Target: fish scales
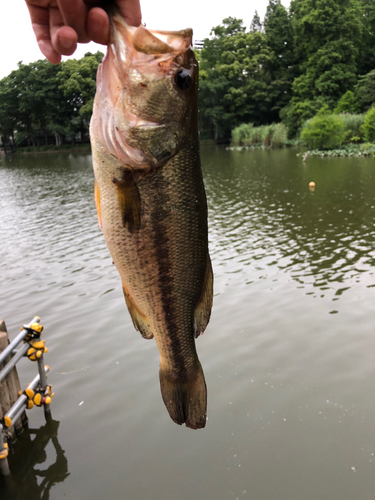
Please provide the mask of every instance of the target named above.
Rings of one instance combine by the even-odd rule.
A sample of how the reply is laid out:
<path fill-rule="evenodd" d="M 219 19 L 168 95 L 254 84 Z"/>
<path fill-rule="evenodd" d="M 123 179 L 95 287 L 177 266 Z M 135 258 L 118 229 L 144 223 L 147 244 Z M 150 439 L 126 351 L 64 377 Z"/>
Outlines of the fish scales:
<path fill-rule="evenodd" d="M 142 311 L 148 318 L 152 318 L 152 329 L 158 344 L 162 346 L 163 357 L 168 358 L 169 349 L 174 352 L 181 343 L 182 350 L 186 344 L 189 350 L 195 344 L 192 335 L 194 310 L 199 300 L 207 262 L 207 239 L 206 202 L 199 164 L 199 153 L 193 147 L 188 151 L 181 151 L 161 169 L 150 173 L 139 180 L 138 187 L 143 204 L 142 211 L 142 224 L 138 233 L 130 234 L 122 225 L 116 195 L 112 179 L 120 176 L 123 166 L 113 159 L 113 168 L 106 170 L 105 175 L 95 172 L 102 200 L 101 207 L 103 232 L 114 263 L 125 283 L 127 290 Z M 169 337 L 162 336 L 167 328 L 170 333 Z M 171 355 L 169 361 L 173 366 L 174 360 Z M 194 360 L 185 360 L 187 364 Z M 181 364 L 175 368 L 182 368 Z"/>
<path fill-rule="evenodd" d="M 197 88 L 196 63 L 191 51 L 186 45 L 184 32 L 177 32 L 172 34 L 183 41 L 181 53 L 171 49 L 171 69 L 155 79 L 154 75 L 148 79 L 143 74 L 140 86 L 138 74 L 134 85 L 130 78 L 127 85 L 134 90 L 120 95 L 121 102 L 103 85 L 107 77 L 105 72 L 115 60 L 113 47 L 99 72 L 98 88 L 90 130 L 96 183 L 96 199 L 99 221 L 110 253 L 122 280 L 125 299 L 135 327 L 146 338 L 155 338 L 160 355 L 160 381 L 163 400 L 172 419 L 179 424 L 185 423 L 190 428 L 204 428 L 206 421 L 206 384 L 195 346 L 195 337 L 203 332 L 209 320 L 212 302 L 212 272 L 208 249 L 207 220 L 207 206 L 200 164 L 198 135 L 197 130 L 196 87 L 181 95 L 174 88 L 173 78 L 180 78 L 187 65 Z M 154 99 L 161 91 L 173 99 L 176 92 L 176 108 L 180 109 L 177 126 L 181 129 L 174 130 L 169 106 L 163 115 L 164 98 Z M 130 108 L 132 124 L 111 115 L 111 111 L 104 109 L 107 121 L 103 120 L 103 101 L 108 107 L 111 97 L 115 111 L 124 102 L 124 117 Z M 129 28 L 125 23 L 117 21 L 117 32 L 123 30 L 123 39 L 129 39 Z M 147 87 L 152 89 L 144 106 L 138 94 Z M 118 142 L 121 132 L 128 137 L 119 153 Z M 159 121 L 144 127 L 144 120 L 152 120 L 155 115 Z M 166 139 L 163 148 L 160 144 L 164 131 Z M 141 121 L 133 123 L 138 112 Z M 120 92 L 118 83 L 114 94 Z"/>

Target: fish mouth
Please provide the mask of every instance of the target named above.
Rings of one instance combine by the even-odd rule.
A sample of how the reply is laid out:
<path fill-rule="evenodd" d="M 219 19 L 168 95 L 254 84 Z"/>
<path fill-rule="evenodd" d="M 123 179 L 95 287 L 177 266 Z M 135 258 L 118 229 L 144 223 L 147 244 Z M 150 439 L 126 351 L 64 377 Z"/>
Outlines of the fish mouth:
<path fill-rule="evenodd" d="M 111 24 L 110 45 L 116 56 L 118 71 L 124 75 L 128 70 L 129 65 L 131 64 L 132 69 L 141 73 L 146 68 L 148 76 L 155 79 L 162 77 L 171 70 L 178 56 L 182 56 L 190 49 L 192 49 L 192 40 L 193 32 L 191 28 L 178 31 L 171 31 L 149 30 L 142 24 L 137 27 L 129 26 L 121 16 L 117 14 L 111 17 Z"/>
<path fill-rule="evenodd" d="M 149 55 L 172 53 L 176 55 L 185 52 L 192 47 L 192 40 L 193 32 L 191 28 L 178 31 L 149 30 L 142 24 L 137 27 L 129 26 L 121 16 L 116 14 L 111 19 L 111 43 L 117 46 L 127 45 L 128 51 L 130 47 L 137 52 Z M 119 52 L 126 53 L 125 47 L 121 47 L 123 50 Z"/>

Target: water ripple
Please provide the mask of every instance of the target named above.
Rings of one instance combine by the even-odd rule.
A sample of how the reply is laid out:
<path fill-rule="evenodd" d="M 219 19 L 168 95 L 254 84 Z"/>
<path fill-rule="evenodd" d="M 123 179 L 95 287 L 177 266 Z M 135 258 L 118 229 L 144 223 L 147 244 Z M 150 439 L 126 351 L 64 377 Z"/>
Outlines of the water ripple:
<path fill-rule="evenodd" d="M 265 154 L 259 154 L 260 163 L 241 161 L 236 161 L 235 152 L 231 152 L 231 160 L 225 162 L 221 156 L 214 162 L 207 161 L 205 173 L 209 196 L 211 247 L 220 267 L 223 262 L 238 270 L 242 266 L 244 280 L 249 280 L 250 268 L 256 269 L 260 261 L 262 269 L 276 266 L 281 271 L 288 274 L 299 284 L 323 288 L 329 283 L 332 289 L 347 290 L 351 287 L 341 287 L 342 283 L 370 279 L 375 262 L 375 233 L 373 225 L 375 213 L 370 186 L 359 182 L 353 182 L 352 176 L 347 174 L 350 165 L 341 165 L 341 171 L 331 171 L 332 178 L 328 178 L 328 169 L 324 172 L 312 170 L 308 173 L 301 166 L 297 176 L 293 165 L 291 171 L 280 175 L 280 165 L 269 160 Z M 309 192 L 308 181 L 313 176 L 318 187 L 314 193 Z M 339 173 L 339 187 L 332 187 L 332 182 Z M 375 185 L 371 177 L 373 190 Z"/>

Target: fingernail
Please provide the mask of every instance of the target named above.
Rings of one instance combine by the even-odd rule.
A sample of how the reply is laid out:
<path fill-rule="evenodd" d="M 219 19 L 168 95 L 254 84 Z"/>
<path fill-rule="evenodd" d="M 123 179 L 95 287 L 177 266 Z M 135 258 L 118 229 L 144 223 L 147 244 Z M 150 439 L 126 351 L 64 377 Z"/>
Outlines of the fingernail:
<path fill-rule="evenodd" d="M 62 36 L 60 36 L 59 39 L 60 43 L 63 47 L 63 48 L 68 50 L 72 49 L 75 44 L 75 41 L 70 38 Z"/>

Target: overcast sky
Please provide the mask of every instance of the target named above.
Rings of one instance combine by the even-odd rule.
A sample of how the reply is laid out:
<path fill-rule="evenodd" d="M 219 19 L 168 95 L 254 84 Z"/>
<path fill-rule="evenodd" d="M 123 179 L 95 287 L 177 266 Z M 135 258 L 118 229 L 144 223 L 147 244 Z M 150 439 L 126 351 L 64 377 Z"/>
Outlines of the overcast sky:
<path fill-rule="evenodd" d="M 148 28 L 154 29 L 177 30 L 189 27 L 194 29 L 194 39 L 202 39 L 209 36 L 211 28 L 220 24 L 223 19 L 230 16 L 243 19 L 245 26 L 249 28 L 255 9 L 263 20 L 269 0 L 234 0 L 228 1 L 220 0 L 215 2 L 198 0 L 190 0 L 186 2 L 167 0 L 141 0 L 143 19 Z M 37 46 L 31 26 L 27 8 L 24 0 L 0 0 L 0 79 L 9 74 L 12 70 L 17 69 L 17 61 L 22 61 L 26 64 L 43 58 Z M 81 45 L 72 57 L 80 58 L 88 51 L 95 52 L 99 50 L 105 51 L 104 47 L 92 43 Z M 288 8 L 291 0 L 282 0 L 282 4 Z"/>

